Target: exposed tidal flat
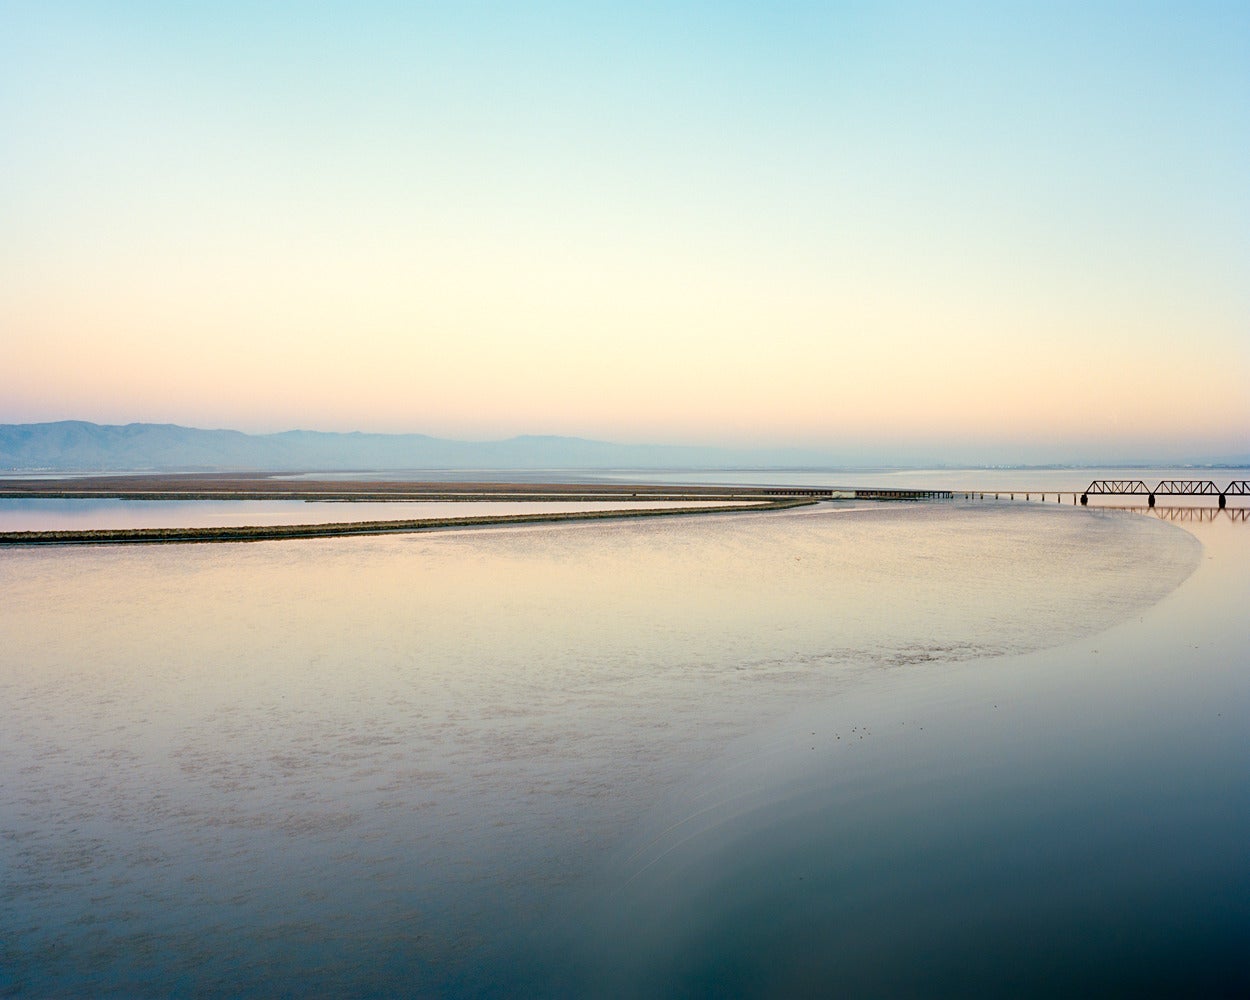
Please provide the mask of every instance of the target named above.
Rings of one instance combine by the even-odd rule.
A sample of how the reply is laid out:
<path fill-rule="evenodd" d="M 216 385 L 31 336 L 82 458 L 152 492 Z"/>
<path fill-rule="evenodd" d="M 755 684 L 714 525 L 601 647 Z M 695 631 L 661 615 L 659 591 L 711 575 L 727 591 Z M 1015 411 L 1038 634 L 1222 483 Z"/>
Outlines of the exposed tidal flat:
<path fill-rule="evenodd" d="M 1248 526 L 1224 520 L 1182 528 L 1138 514 L 1043 505 L 824 505 L 790 511 L 231 546 L 6 550 L 0 554 L 0 879 L 0 991 L 20 995 L 509 994 L 714 995 L 843 990 L 851 994 L 1237 993 L 1245 989 L 1250 903 L 1247 639 L 1239 617 L 1250 592 Z"/>
<path fill-rule="evenodd" d="M 793 507 L 811 500 L 775 495 L 756 488 L 735 489 L 637 484 L 621 487 L 577 483 L 445 482 L 377 479 L 354 482 L 256 474 L 110 474 L 54 478 L 19 476 L 0 480 L 0 547 L 11 546 L 234 542 L 389 534 L 487 525 L 666 516 Z"/>
<path fill-rule="evenodd" d="M 163 500 L 81 499 L 51 498 L 29 499 L 0 498 L 0 532 L 204 528 L 228 528 L 273 525 L 294 525 L 373 522 L 474 517 L 493 518 L 560 513 L 590 513 L 625 510 L 662 510 L 720 505 L 719 501 L 565 501 L 543 502 L 478 500 L 454 502 L 442 501 Z"/>
<path fill-rule="evenodd" d="M 13 546 L 232 542 L 360 536 L 510 524 L 668 516 L 797 506 L 810 501 L 675 501 L 583 503 L 563 501 L 553 503 L 468 501 L 464 502 L 329 502 L 174 500 L 141 501 L 64 499 L 46 500 L 0 500 L 0 546 Z"/>

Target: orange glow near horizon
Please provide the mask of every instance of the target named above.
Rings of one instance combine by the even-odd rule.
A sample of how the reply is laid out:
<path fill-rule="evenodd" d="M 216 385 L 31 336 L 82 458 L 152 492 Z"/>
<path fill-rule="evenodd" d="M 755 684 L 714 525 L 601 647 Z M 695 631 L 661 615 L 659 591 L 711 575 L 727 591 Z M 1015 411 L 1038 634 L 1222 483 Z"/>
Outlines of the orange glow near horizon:
<path fill-rule="evenodd" d="M 421 433 L 474 440 L 544 432 L 630 442 L 822 447 L 963 456 L 1076 452 L 1201 458 L 1250 452 L 1250 281 L 1243 237 L 1250 214 L 1250 127 L 1244 113 L 1244 54 L 1225 25 L 1201 25 L 1185 84 L 1207 118 L 1168 113 L 1181 84 L 1157 70 L 1173 39 L 1163 25 L 1110 23 L 1091 13 L 1088 31 L 1114 34 L 1121 65 L 1072 63 L 1071 25 L 1025 31 L 1004 14 L 953 30 L 916 13 L 916 23 L 890 26 L 916 73 L 862 92 L 855 45 L 843 51 L 846 81 L 827 68 L 837 31 L 807 53 L 815 91 L 794 92 L 788 69 L 744 40 L 674 60 L 613 47 L 613 34 L 532 40 L 551 58 L 536 66 L 505 35 L 495 40 L 522 93 L 505 101 L 469 49 L 443 48 L 416 74 L 426 24 L 395 27 L 415 50 L 378 38 L 372 59 L 331 69 L 346 104 L 336 109 L 303 88 L 306 52 L 256 43 L 279 67 L 245 66 L 236 92 L 207 71 L 236 43 L 231 31 L 172 14 L 156 51 L 136 23 L 21 17 L 0 57 L 18 100 L 3 113 L 16 150 L 0 252 L 0 423 L 69 419 L 170 422 L 259 432 L 297 428 Z M 699 73 L 748 74 L 757 96 L 731 106 Z M 81 63 L 83 83 L 56 77 L 38 57 L 61 45 Z M 602 67 L 579 61 L 583 77 L 562 75 L 558 56 L 604 45 Z M 1094 88 L 1073 104 L 1051 87 L 1058 71 Z M 1033 102 L 999 104 L 995 81 Z M 448 14 L 448 38 L 466 28 Z"/>

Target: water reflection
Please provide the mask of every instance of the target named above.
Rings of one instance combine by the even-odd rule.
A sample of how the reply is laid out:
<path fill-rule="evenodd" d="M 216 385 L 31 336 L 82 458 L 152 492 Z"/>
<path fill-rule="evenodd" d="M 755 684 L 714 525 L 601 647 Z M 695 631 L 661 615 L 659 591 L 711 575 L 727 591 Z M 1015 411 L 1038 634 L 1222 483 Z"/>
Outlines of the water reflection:
<path fill-rule="evenodd" d="M 1180 523 L 1210 523 L 1220 520 L 1226 520 L 1232 523 L 1250 523 L 1250 508 L 1245 507 L 1231 508 L 1220 508 L 1209 506 L 1156 506 L 1152 508 L 1137 506 L 1123 506 L 1111 507 L 1106 508 L 1153 515 L 1162 520 Z"/>
<path fill-rule="evenodd" d="M 1171 479 L 1209 478 L 1217 472 L 1208 468 L 1165 467 L 1145 468 L 1103 467 L 1043 468 L 1003 468 L 770 470 L 689 470 L 618 472 L 602 473 L 599 478 L 614 482 L 683 483 L 713 485 L 785 485 L 821 488 L 834 487 L 852 488 L 856 487 L 905 488 L 1005 495 L 1011 492 L 1080 495 L 1083 486 L 1093 479 L 1157 481 Z M 1237 470 L 1220 471 L 1220 476 L 1231 476 L 1239 474 Z"/>
<path fill-rule="evenodd" d="M 254 997 L 315 986 L 327 996 L 542 990 L 614 969 L 622 984 L 669 978 L 694 984 L 679 965 L 651 964 L 624 933 L 605 951 L 568 931 L 567 918 L 610 930 L 632 912 L 657 930 L 671 923 L 621 890 L 608 860 L 633 856 L 630 884 L 688 916 L 689 940 L 767 959 L 766 940 L 749 938 L 751 908 L 705 891 L 707 870 L 769 880 L 785 858 L 736 866 L 737 837 L 768 814 L 730 807 L 723 852 L 706 840 L 693 870 L 665 838 L 673 801 L 701 788 L 740 803 L 783 800 L 807 772 L 793 767 L 793 735 L 766 735 L 800 706 L 840 705 L 818 730 L 822 750 L 845 741 L 842 761 L 862 761 L 844 808 L 860 811 L 859 840 L 800 841 L 832 858 L 823 878 L 896 834 L 895 820 L 949 827 L 953 844 L 975 820 L 955 787 L 997 789 L 998 758 L 1028 763 L 1044 740 L 1032 727 L 1018 742 L 1011 722 L 959 739 L 955 720 L 937 745 L 941 704 L 962 704 L 987 671 L 1019 705 L 1052 691 L 1045 680 L 997 657 L 1079 640 L 1151 607 L 1190 573 L 1201 556 L 1197 541 L 1170 525 L 1113 511 L 953 504 L 870 508 L 831 504 L 797 511 L 667 523 L 587 524 L 236 546 L 0 552 L 0 822 L 0 990 L 38 995 L 217 993 Z M 885 720 L 918 726 L 889 764 L 862 751 L 884 745 Z M 1089 763 L 1072 752 L 1043 758 L 1052 788 Z M 896 788 L 929 788 L 921 813 L 898 814 Z M 1106 694 L 1087 698 L 1113 727 L 1124 708 Z M 719 907 L 730 916 L 722 934 L 699 921 Z M 954 882 L 966 908 L 983 901 L 975 885 Z M 606 892 L 623 907 L 594 908 Z"/>
<path fill-rule="evenodd" d="M 1244 956 L 1250 943 L 1250 791 L 1245 772 L 1246 733 L 1250 727 L 1249 645 L 1239 617 L 1250 594 L 1249 539 L 1226 518 L 1204 518 L 1197 525 L 1207 549 L 1203 568 L 1145 619 L 1067 646 L 994 664 L 951 666 L 939 680 L 896 675 L 805 709 L 737 744 L 716 767 L 676 794 L 635 846 L 604 873 L 600 899 L 587 899 L 563 945 L 583 962 L 564 982 L 572 989 L 606 981 L 615 995 L 753 996 L 835 994 L 880 996 L 1245 995 L 1250 983 Z"/>

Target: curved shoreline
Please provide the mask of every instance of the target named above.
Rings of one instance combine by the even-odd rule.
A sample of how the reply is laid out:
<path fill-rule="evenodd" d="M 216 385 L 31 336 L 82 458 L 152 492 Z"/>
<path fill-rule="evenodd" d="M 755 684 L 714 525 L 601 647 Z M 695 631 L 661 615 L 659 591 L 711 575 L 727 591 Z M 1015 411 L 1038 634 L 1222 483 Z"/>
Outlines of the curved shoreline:
<path fill-rule="evenodd" d="M 11 546 L 133 544 L 248 542 L 268 540 L 410 533 L 439 529 L 650 517 L 771 511 L 811 505 L 819 501 L 807 498 L 788 498 L 760 503 L 715 506 L 558 512 L 510 515 L 504 514 L 461 517 L 330 523 L 186 528 L 134 528 L 0 532 L 0 547 Z"/>

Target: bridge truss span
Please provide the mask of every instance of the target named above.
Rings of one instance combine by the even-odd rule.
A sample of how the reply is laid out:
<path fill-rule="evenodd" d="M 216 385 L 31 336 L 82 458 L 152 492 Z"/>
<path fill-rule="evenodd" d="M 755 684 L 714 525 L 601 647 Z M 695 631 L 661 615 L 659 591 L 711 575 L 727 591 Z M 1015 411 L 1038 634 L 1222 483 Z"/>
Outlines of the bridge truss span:
<path fill-rule="evenodd" d="M 1088 495 L 1148 495 L 1152 492 L 1146 485 L 1144 481 L 1138 480 L 1094 480 L 1084 492 Z"/>
<path fill-rule="evenodd" d="M 1214 482 L 1209 480 L 1165 480 L 1160 482 L 1154 492 L 1158 495 L 1202 495 L 1217 496 L 1226 491 L 1220 491 Z"/>
<path fill-rule="evenodd" d="M 1156 496 L 1212 496 L 1217 498 L 1219 509 L 1225 509 L 1228 496 L 1250 496 L 1250 480 L 1233 480 L 1224 489 L 1220 489 L 1213 480 L 1191 480 L 1170 479 L 1162 480 L 1153 488 L 1148 487 L 1143 480 L 1093 480 L 1081 497 L 1081 504 L 1087 504 L 1090 495 L 1146 496 L 1150 507 L 1155 507 Z"/>

